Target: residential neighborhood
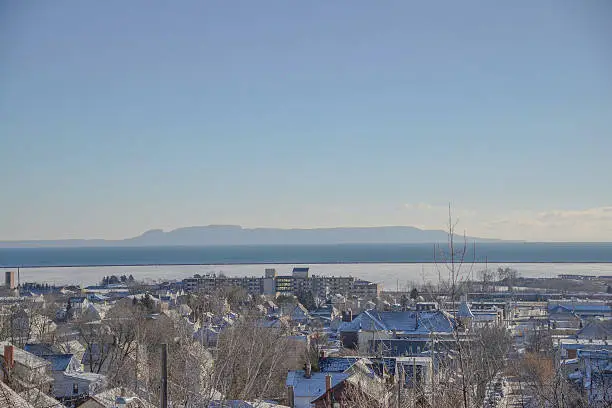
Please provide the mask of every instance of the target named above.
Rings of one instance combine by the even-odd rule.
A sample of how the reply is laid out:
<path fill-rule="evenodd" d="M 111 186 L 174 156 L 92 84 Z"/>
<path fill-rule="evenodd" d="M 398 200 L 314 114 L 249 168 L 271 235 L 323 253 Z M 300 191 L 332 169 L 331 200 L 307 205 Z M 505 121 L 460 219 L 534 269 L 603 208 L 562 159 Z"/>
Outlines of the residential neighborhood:
<path fill-rule="evenodd" d="M 383 291 L 380 285 L 360 280 L 310 277 L 308 267 L 296 267 L 288 276 L 266 268 L 264 278 L 201 277 L 145 284 L 124 277 L 104 278 L 99 286 L 35 288 L 32 284 L 19 285 L 10 271 L 6 273 L 1 306 L 2 381 L 6 396 L 24 407 L 157 407 L 165 400 L 173 407 L 364 407 L 549 406 L 548 402 L 562 395 L 545 384 L 558 383 L 565 399 L 591 406 L 605 406 L 612 401 L 612 296 L 594 293 L 577 296 L 552 291 L 506 290 L 478 291 L 474 283 L 457 289 L 456 294 L 429 292 L 425 286 L 404 292 Z"/>

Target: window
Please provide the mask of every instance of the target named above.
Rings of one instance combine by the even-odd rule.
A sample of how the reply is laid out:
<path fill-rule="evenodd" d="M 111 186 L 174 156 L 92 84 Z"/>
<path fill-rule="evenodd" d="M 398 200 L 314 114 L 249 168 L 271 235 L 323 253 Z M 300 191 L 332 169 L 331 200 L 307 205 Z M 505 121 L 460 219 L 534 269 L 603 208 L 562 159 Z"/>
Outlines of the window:
<path fill-rule="evenodd" d="M 73 383 L 73 394 L 78 394 L 78 383 Z"/>

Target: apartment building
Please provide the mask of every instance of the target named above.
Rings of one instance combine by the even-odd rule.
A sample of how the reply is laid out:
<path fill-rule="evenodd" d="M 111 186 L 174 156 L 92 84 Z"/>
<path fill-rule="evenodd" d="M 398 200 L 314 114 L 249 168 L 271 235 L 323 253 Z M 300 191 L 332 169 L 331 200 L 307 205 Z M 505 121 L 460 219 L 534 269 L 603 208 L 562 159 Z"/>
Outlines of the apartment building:
<path fill-rule="evenodd" d="M 379 284 L 351 277 L 321 276 L 310 276 L 308 267 L 295 267 L 290 275 L 278 275 L 275 269 L 271 268 L 266 269 L 263 277 L 232 277 L 218 276 L 214 274 L 204 275 L 196 275 L 192 278 L 187 278 L 182 281 L 184 290 L 190 292 L 212 292 L 216 290 L 233 287 L 240 287 L 253 295 L 274 295 L 278 294 L 291 295 L 307 292 L 312 292 L 314 296 L 324 299 L 331 295 L 339 294 L 345 296 L 355 296 L 369 299 L 378 297 L 381 289 Z"/>

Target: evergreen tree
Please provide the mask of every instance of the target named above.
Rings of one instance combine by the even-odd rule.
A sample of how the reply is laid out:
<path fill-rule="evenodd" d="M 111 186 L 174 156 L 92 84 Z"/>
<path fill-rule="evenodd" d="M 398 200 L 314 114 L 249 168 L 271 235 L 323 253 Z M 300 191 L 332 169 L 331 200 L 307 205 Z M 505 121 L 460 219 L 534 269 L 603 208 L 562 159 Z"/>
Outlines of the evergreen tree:
<path fill-rule="evenodd" d="M 316 303 L 312 291 L 303 291 L 299 293 L 298 293 L 297 297 L 299 302 L 305 307 L 309 310 L 314 310 L 316 307 Z"/>
<path fill-rule="evenodd" d="M 418 290 L 415 288 L 413 288 L 410 293 L 410 297 L 412 300 L 416 300 L 418 298 L 419 294 Z"/>
<path fill-rule="evenodd" d="M 153 310 L 154 304 L 154 303 L 150 295 L 148 293 L 142 298 L 141 302 L 145 308 L 146 308 L 149 310 Z"/>
<path fill-rule="evenodd" d="M 401 305 L 403 310 L 405 310 L 408 308 L 409 300 L 409 299 L 404 293 L 401 298 Z"/>

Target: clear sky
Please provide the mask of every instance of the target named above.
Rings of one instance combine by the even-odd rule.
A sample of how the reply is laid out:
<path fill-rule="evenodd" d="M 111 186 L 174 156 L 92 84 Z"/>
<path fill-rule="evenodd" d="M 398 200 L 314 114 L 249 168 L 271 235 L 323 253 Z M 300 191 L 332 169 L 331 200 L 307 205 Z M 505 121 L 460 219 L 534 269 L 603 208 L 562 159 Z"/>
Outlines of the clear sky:
<path fill-rule="evenodd" d="M 445 224 L 445 206 L 452 201 L 461 228 L 473 236 L 534 240 L 612 240 L 612 2 L 604 0 L 433 1 L 253 1 L 74 0 L 0 2 L 0 239 L 123 238 L 151 229 L 213 224 L 284 227 L 408 225 L 435 229 Z"/>

